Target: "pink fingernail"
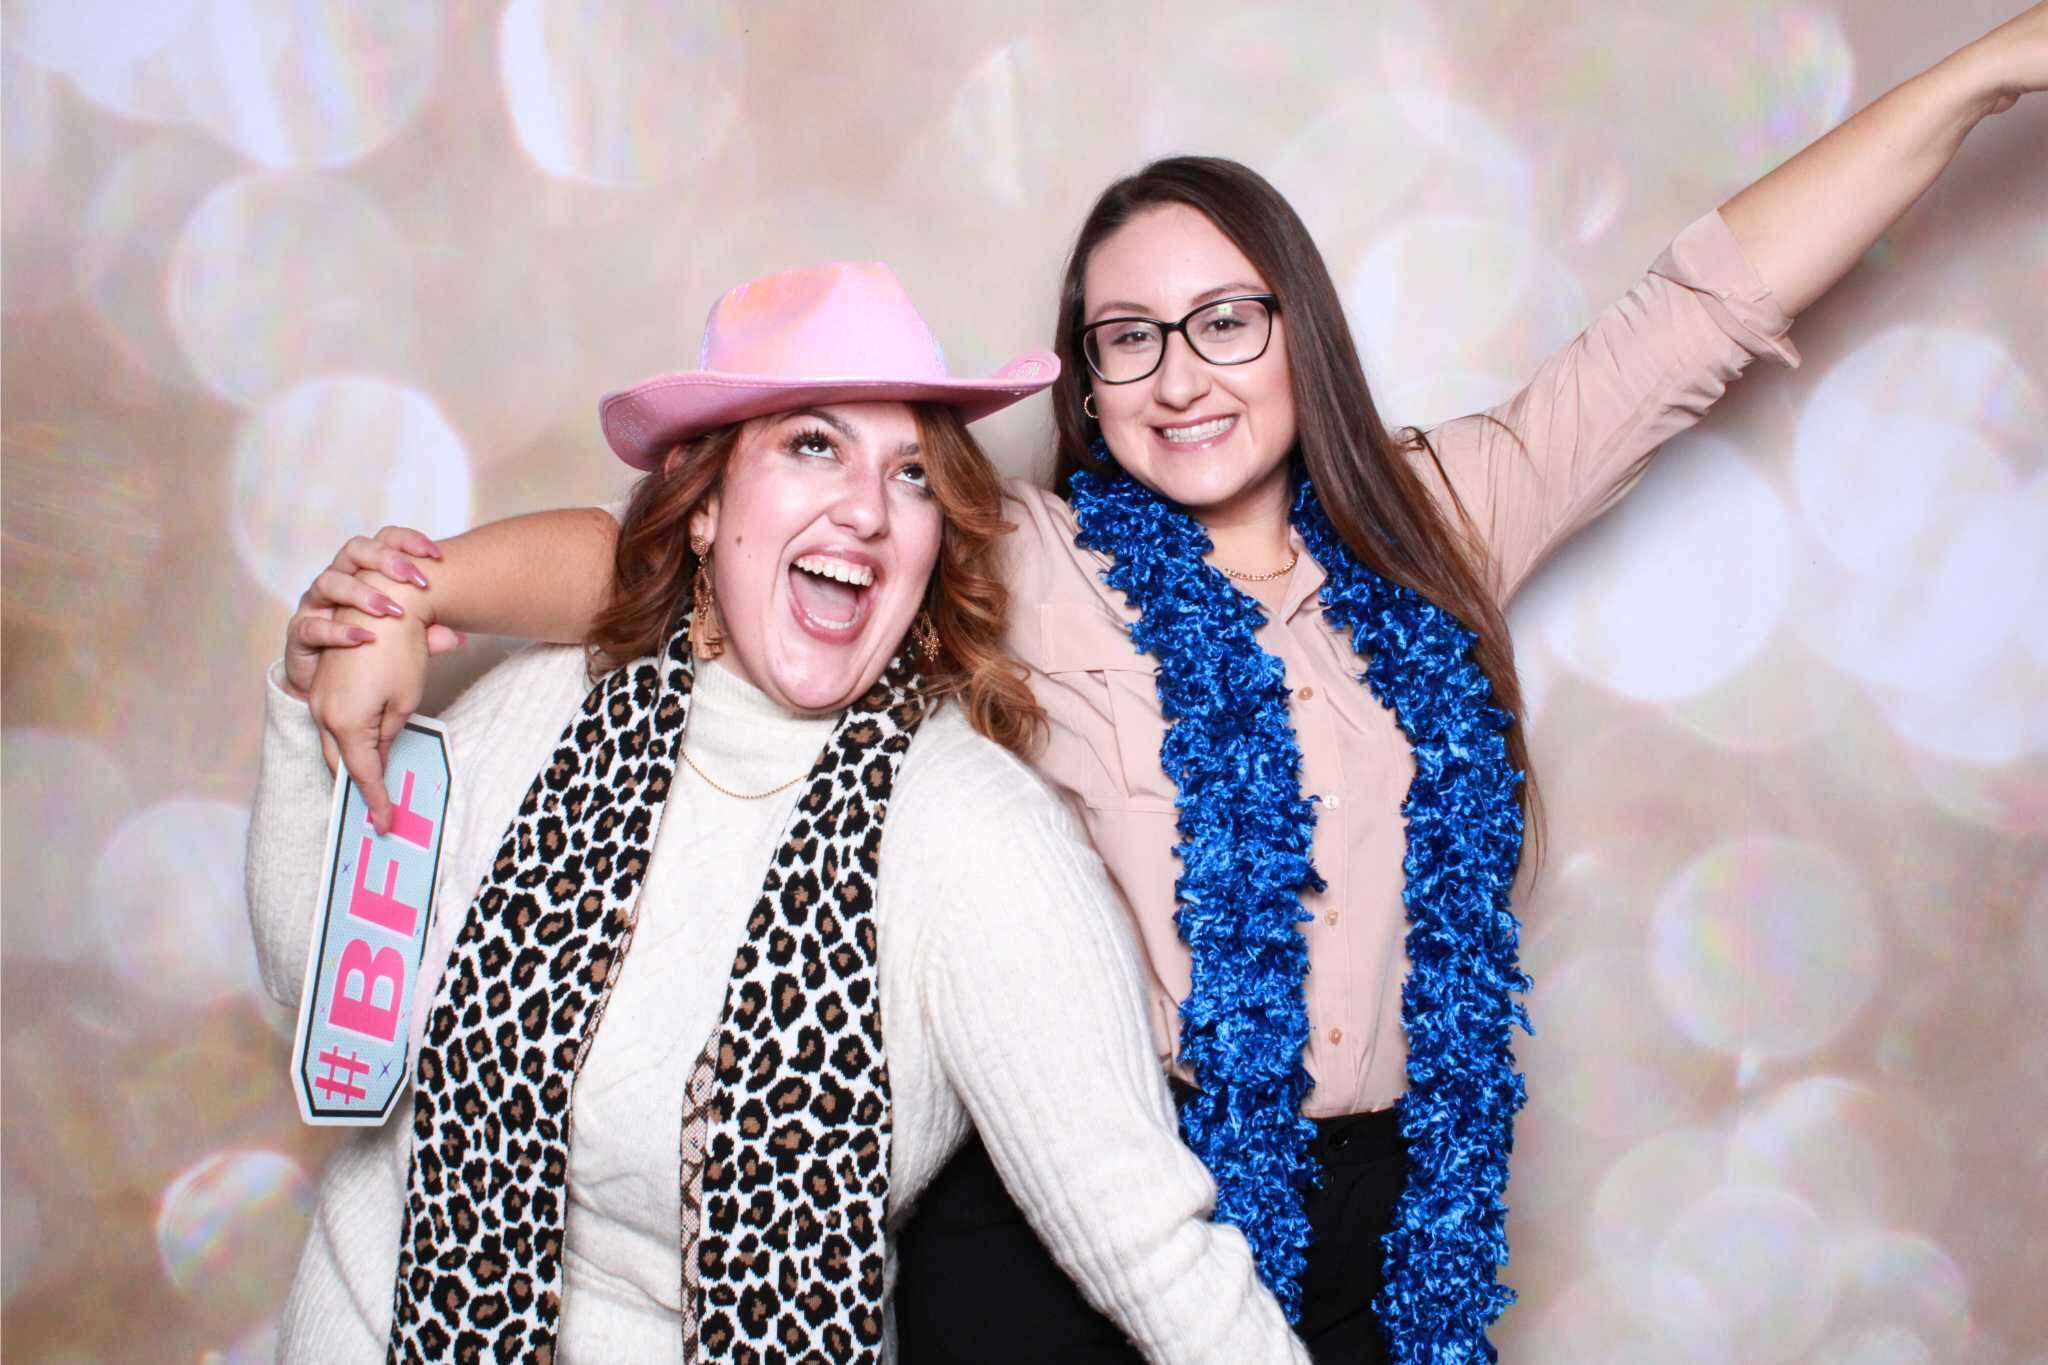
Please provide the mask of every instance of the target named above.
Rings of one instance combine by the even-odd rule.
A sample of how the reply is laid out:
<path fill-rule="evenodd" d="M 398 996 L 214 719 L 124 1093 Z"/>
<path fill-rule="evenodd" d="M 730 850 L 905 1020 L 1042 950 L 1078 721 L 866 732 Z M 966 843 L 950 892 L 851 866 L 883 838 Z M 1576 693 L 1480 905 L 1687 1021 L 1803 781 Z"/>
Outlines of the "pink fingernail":
<path fill-rule="evenodd" d="M 394 617 L 402 617 L 405 613 L 401 604 L 394 600 L 380 594 L 375 600 L 374 604 L 381 613 Z"/>
<path fill-rule="evenodd" d="M 401 560 L 399 564 L 401 576 L 406 578 L 416 586 L 422 589 L 427 589 L 429 585 L 419 567 L 409 561 Z"/>
<path fill-rule="evenodd" d="M 361 644 L 373 642 L 376 638 L 373 632 L 365 628 L 357 627 L 348 627 L 349 638 L 355 643 Z"/>

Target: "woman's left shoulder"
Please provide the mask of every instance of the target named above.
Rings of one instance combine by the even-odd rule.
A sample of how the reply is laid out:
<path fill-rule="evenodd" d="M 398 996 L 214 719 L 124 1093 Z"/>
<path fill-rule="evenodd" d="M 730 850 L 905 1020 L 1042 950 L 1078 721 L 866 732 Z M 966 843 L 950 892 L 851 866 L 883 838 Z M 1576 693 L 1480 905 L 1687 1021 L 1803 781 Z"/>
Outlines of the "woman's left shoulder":
<path fill-rule="evenodd" d="M 1122 911 L 1108 892 L 1100 861 L 1073 813 L 1024 761 L 972 729 L 961 707 L 946 702 L 924 721 L 900 772 L 887 817 L 881 852 L 888 914 L 898 927 L 898 943 L 940 943 L 952 958 L 971 951 L 957 940 L 961 932 L 985 948 L 991 916 L 1045 929 L 1061 922 L 1097 935 L 1104 922 L 1121 923 Z M 933 940 L 903 929 L 912 922 L 938 934 Z"/>
<path fill-rule="evenodd" d="M 1058 824 L 1066 819 L 1064 804 L 1025 761 L 973 728 L 963 707 L 951 699 L 940 702 L 919 728 L 899 776 L 889 819 L 892 830 L 910 825 L 939 827 L 956 839 L 1013 834 L 1020 824 L 1028 824 L 1036 817 Z"/>

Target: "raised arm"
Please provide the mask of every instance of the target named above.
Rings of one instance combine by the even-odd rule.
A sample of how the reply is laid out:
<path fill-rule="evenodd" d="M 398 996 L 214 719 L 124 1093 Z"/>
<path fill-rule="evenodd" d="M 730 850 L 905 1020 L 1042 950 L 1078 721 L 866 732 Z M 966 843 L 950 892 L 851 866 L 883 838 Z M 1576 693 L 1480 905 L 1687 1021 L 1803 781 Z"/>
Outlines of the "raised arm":
<path fill-rule="evenodd" d="M 357 582 L 398 600 L 408 613 L 417 612 L 423 624 L 443 626 L 456 631 L 503 635 L 546 642 L 575 643 L 582 641 L 609 588 L 618 524 L 604 509 L 584 507 L 523 515 L 485 525 L 439 543 L 439 559 L 423 583 L 390 574 L 386 565 L 364 565 Z M 411 535 L 400 528 L 393 535 Z"/>
<path fill-rule="evenodd" d="M 1724 205 L 1684 229 L 1639 282 L 1543 365 L 1520 391 L 1488 412 L 1435 427 L 1419 467 L 1432 490 L 1470 519 L 1487 553 L 1498 599 L 1504 603 L 1550 554 L 1624 496 L 1660 445 L 1701 418 L 1754 358 L 1798 363 L 1788 335 L 1792 315 L 1826 290 L 1939 173 L 1971 126 L 2048 80 L 2048 6 L 2038 6 L 1893 91 Z"/>
<path fill-rule="evenodd" d="M 2048 2 L 2033 7 L 1888 93 L 1722 205 L 1720 212 L 1781 309 L 1795 316 L 1842 278 L 1876 239 L 1933 183 L 1979 120 L 2011 108 L 2023 94 L 2048 88 Z"/>
<path fill-rule="evenodd" d="M 527 515 L 492 523 L 437 544 L 414 531 L 397 527 L 349 542 L 308 590 L 289 624 L 282 686 L 293 696 L 309 699 L 328 765 L 345 764 L 361 786 L 377 828 L 386 828 L 390 806 L 382 781 L 383 757 L 424 690 L 427 654 L 452 646 L 454 631 L 472 631 L 567 643 L 584 640 L 609 584 L 618 523 L 603 509 L 581 508 Z"/>

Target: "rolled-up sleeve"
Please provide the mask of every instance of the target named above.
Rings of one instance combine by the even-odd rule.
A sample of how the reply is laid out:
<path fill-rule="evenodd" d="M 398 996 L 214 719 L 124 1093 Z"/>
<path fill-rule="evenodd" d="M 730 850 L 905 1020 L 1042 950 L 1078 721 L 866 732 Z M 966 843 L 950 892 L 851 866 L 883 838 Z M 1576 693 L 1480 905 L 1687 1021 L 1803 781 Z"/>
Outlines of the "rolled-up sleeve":
<path fill-rule="evenodd" d="M 1642 474 L 1649 457 L 1662 443 L 1699 420 L 1757 356 L 1795 367 L 1800 357 L 1789 337 L 1790 319 L 1778 305 L 1718 212 L 1710 212 L 1685 228 L 1632 288 L 1539 369 L 1528 385 L 1490 411 L 1454 420 L 1428 432 L 1436 460 L 1420 455 L 1424 477 L 1432 492 L 1466 516 L 1487 549 L 1497 598 L 1504 604 L 1550 553 L 1616 503 Z"/>

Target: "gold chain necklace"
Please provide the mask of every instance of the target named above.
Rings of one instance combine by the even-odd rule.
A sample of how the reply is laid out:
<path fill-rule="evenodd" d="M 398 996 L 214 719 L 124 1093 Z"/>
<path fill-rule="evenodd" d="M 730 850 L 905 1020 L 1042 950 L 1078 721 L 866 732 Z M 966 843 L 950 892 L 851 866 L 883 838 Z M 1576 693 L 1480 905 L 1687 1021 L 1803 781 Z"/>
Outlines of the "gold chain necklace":
<path fill-rule="evenodd" d="M 1239 581 L 1256 582 L 1273 580 L 1286 575 L 1292 571 L 1298 562 L 1299 551 L 1295 550 L 1290 555 L 1287 563 L 1275 570 L 1263 573 L 1254 573 L 1237 571 L 1219 564 L 1214 566 L 1227 577 Z"/>
<path fill-rule="evenodd" d="M 787 790 L 810 775 L 810 769 L 794 778 L 766 791 L 755 793 L 744 793 L 732 790 L 720 784 L 691 759 L 685 748 L 679 751 L 686 765 L 715 790 L 731 798 L 743 800 L 762 800 Z"/>

